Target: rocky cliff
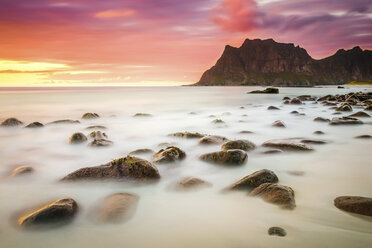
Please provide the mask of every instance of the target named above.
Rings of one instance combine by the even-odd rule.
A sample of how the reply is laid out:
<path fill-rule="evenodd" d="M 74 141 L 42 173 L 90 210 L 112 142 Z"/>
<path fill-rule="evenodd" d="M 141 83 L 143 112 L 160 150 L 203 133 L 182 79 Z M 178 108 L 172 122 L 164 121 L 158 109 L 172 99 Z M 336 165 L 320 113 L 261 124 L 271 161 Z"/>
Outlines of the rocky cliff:
<path fill-rule="evenodd" d="M 333 55 L 324 59 L 316 60 L 309 55 L 306 50 L 298 46 L 292 44 L 278 43 L 271 39 L 265 40 L 256 39 L 252 40 L 246 39 L 240 48 L 231 47 L 227 45 L 222 55 L 215 65 L 204 73 L 199 81 L 196 85 L 204 86 L 209 85 L 265 85 L 288 86 L 309 86 L 323 84 L 340 84 L 352 81 L 372 80 L 372 51 L 368 50 L 362 50 L 359 46 L 349 50 L 340 49 Z"/>

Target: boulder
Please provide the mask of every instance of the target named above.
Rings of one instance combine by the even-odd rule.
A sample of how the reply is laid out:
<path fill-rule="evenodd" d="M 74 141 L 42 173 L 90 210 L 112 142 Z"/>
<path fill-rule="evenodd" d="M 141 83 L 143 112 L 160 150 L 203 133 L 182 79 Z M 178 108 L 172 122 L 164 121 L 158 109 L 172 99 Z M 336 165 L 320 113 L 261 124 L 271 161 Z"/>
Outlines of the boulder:
<path fill-rule="evenodd" d="M 253 134 L 254 132 L 248 130 L 244 130 L 239 132 L 241 134 Z"/>
<path fill-rule="evenodd" d="M 114 160 L 108 163 L 102 165 L 91 167 L 87 167 L 79 169 L 69 174 L 61 180 L 64 181 L 91 180 L 105 179 L 124 180 L 145 181 L 152 180 L 156 180 L 160 178 L 160 175 L 156 167 L 147 161 L 137 157 L 133 157 L 128 155 L 128 156 Z"/>
<path fill-rule="evenodd" d="M 34 168 L 30 166 L 24 165 L 23 166 L 19 166 L 12 170 L 11 175 L 12 176 L 17 176 L 29 174 L 33 172 L 34 172 Z"/>
<path fill-rule="evenodd" d="M 216 120 L 211 121 L 216 124 L 220 124 L 225 123 L 223 120 L 219 119 L 214 119 Z"/>
<path fill-rule="evenodd" d="M 145 149 L 138 149 L 133 151 L 128 154 L 131 155 L 136 155 L 147 154 L 151 154 L 155 152 L 151 149 L 143 148 Z"/>
<path fill-rule="evenodd" d="M 357 112 L 353 114 L 349 115 L 349 117 L 370 117 L 370 115 L 362 111 L 358 111 L 360 112 Z"/>
<path fill-rule="evenodd" d="M 262 184 L 265 183 L 276 183 L 278 182 L 278 178 L 274 172 L 270 170 L 264 169 L 257 171 L 241 179 L 233 184 L 226 189 L 231 190 L 246 190 L 250 191 Z"/>
<path fill-rule="evenodd" d="M 317 130 L 318 131 L 314 131 L 313 134 L 319 135 L 323 135 L 325 133 L 323 131 Z"/>
<path fill-rule="evenodd" d="M 146 113 L 137 113 L 132 117 L 150 117 L 153 115 Z"/>
<path fill-rule="evenodd" d="M 285 105 L 290 104 L 290 100 L 287 100 L 283 101 L 283 104 L 287 104 Z"/>
<path fill-rule="evenodd" d="M 227 165 L 239 165 L 243 164 L 246 160 L 248 156 L 246 152 L 242 150 L 238 149 L 230 149 L 232 150 L 221 151 L 203 154 L 199 158 L 204 161 L 218 164 Z"/>
<path fill-rule="evenodd" d="M 82 119 L 95 119 L 101 117 L 96 113 L 85 113 L 84 115 L 83 113 Z"/>
<path fill-rule="evenodd" d="M 290 104 L 297 105 L 301 105 L 302 103 L 302 101 L 301 100 L 297 98 L 294 98 L 290 100 Z"/>
<path fill-rule="evenodd" d="M 352 213 L 364 215 L 368 216 L 372 216 L 372 198 L 357 196 L 341 196 L 334 199 L 334 205 L 338 208 L 344 211 L 346 211 Z"/>
<path fill-rule="evenodd" d="M 277 107 L 273 106 L 270 106 L 266 109 L 269 110 L 281 110 Z"/>
<path fill-rule="evenodd" d="M 295 110 L 293 111 L 291 111 L 290 114 L 295 114 L 295 115 L 299 114 L 299 112 Z"/>
<path fill-rule="evenodd" d="M 279 149 L 271 149 L 267 150 L 260 152 L 263 154 L 273 154 L 282 153 L 283 151 Z"/>
<path fill-rule="evenodd" d="M 364 110 L 368 111 L 372 111 L 372 105 L 368 105 Z"/>
<path fill-rule="evenodd" d="M 294 209 L 296 205 L 295 202 L 294 193 L 293 189 L 287 186 L 285 186 L 273 183 L 264 183 L 253 189 L 249 194 L 252 196 L 258 196 L 264 199 L 265 201 L 278 205 L 283 208 L 288 209 Z"/>
<path fill-rule="evenodd" d="M 249 92 L 249 94 L 277 94 L 279 93 L 279 89 L 278 88 L 274 88 L 270 87 L 268 88 L 267 88 L 264 90 L 257 90 Z"/>
<path fill-rule="evenodd" d="M 27 128 L 37 128 L 44 127 L 44 125 L 42 123 L 38 122 L 33 122 L 24 127 Z"/>
<path fill-rule="evenodd" d="M 290 99 L 287 95 L 285 98 L 284 96 L 282 100 L 284 101 L 286 100 L 290 100 Z"/>
<path fill-rule="evenodd" d="M 23 124 L 24 123 L 19 120 L 15 118 L 9 118 L 5 120 L 0 124 L 0 125 L 4 127 L 11 127 L 23 125 Z"/>
<path fill-rule="evenodd" d="M 372 137 L 371 135 L 358 135 L 360 136 L 356 136 L 355 138 L 362 139 L 371 139 Z"/>
<path fill-rule="evenodd" d="M 336 107 L 336 111 L 343 111 L 347 112 L 352 111 L 352 107 L 348 104 L 345 104 L 345 103 L 341 105 L 337 108 Z"/>
<path fill-rule="evenodd" d="M 73 144 L 78 144 L 83 143 L 87 141 L 87 138 L 83 133 L 79 132 L 77 133 L 75 133 L 69 137 L 68 142 L 68 143 Z"/>
<path fill-rule="evenodd" d="M 318 117 L 314 118 L 314 121 L 317 122 L 329 122 L 330 120 L 326 118 L 321 117 Z"/>
<path fill-rule="evenodd" d="M 119 223 L 130 219 L 134 214 L 138 203 L 139 197 L 135 195 L 127 193 L 117 193 L 109 195 L 105 198 L 98 212 L 97 219 L 102 222 Z"/>
<path fill-rule="evenodd" d="M 70 198 L 64 198 L 51 202 L 35 210 L 29 212 L 21 216 L 18 220 L 18 225 L 25 228 L 38 227 L 64 224 L 72 220 L 75 216 L 78 211 L 78 205 L 74 199 Z"/>
<path fill-rule="evenodd" d="M 201 134 L 196 132 L 197 133 L 185 132 L 177 132 L 169 135 L 171 136 L 183 138 L 201 138 L 205 136 L 206 135 Z"/>
<path fill-rule="evenodd" d="M 268 230 L 268 234 L 272 236 L 272 235 L 282 237 L 286 236 L 287 234 L 285 230 L 286 229 L 284 229 L 280 227 L 270 227 Z"/>
<path fill-rule="evenodd" d="M 267 147 L 290 151 L 312 151 L 314 150 L 312 147 L 305 144 L 295 139 L 278 139 L 276 140 L 270 140 L 263 143 L 262 146 Z"/>
<path fill-rule="evenodd" d="M 99 131 L 94 131 L 90 133 L 89 136 L 94 139 L 105 139 L 109 137 L 107 136 L 106 133 Z"/>
<path fill-rule="evenodd" d="M 228 139 L 222 136 L 214 135 L 207 135 L 200 139 L 198 143 L 201 144 L 221 144 L 227 141 L 228 141 Z"/>
<path fill-rule="evenodd" d="M 105 147 L 110 146 L 114 143 L 112 141 L 105 139 L 94 139 L 93 141 L 89 143 L 89 146 L 92 147 Z"/>
<path fill-rule="evenodd" d="M 274 127 L 278 127 L 285 128 L 286 127 L 284 123 L 282 121 L 278 120 L 274 122 L 270 125 Z"/>
<path fill-rule="evenodd" d="M 162 149 L 153 155 L 154 159 L 153 162 L 156 163 L 169 163 L 177 161 L 182 160 L 186 157 L 186 153 L 177 147 L 173 146 L 171 146 L 164 149 Z"/>
<path fill-rule="evenodd" d="M 221 148 L 223 150 L 238 149 L 246 151 L 248 151 L 252 150 L 256 148 L 256 146 L 253 142 L 246 140 L 235 140 L 233 141 L 229 141 L 223 144 Z"/>
<path fill-rule="evenodd" d="M 181 181 L 176 184 L 176 189 L 181 190 L 191 190 L 198 189 L 206 187 L 210 187 L 212 184 L 203 180 L 199 178 L 193 177 L 188 177 L 181 180 Z"/>
<path fill-rule="evenodd" d="M 48 123 L 48 125 L 51 124 L 78 124 L 81 122 L 77 120 L 63 119 L 65 120 L 58 120 Z"/>
<path fill-rule="evenodd" d="M 329 123 L 329 125 L 358 125 L 363 124 L 363 122 L 356 118 L 350 117 L 345 117 L 337 118 L 339 117 L 334 117 Z"/>
<path fill-rule="evenodd" d="M 308 139 L 301 139 L 300 141 L 301 143 L 310 144 L 327 144 L 328 142 L 324 140 Z"/>
<path fill-rule="evenodd" d="M 100 125 L 92 125 L 94 126 L 89 126 L 86 128 L 87 130 L 92 129 L 103 129 L 101 130 L 108 129 L 104 126 Z"/>

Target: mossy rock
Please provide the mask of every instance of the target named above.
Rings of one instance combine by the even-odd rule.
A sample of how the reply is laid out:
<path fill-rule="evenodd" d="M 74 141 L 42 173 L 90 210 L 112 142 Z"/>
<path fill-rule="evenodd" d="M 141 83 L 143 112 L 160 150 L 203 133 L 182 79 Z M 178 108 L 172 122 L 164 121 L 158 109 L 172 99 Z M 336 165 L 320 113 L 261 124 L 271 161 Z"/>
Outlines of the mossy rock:
<path fill-rule="evenodd" d="M 89 136 L 94 139 L 104 139 L 108 138 L 107 134 L 103 132 L 99 131 L 94 131 L 90 133 Z"/>
<path fill-rule="evenodd" d="M 278 120 L 274 122 L 271 124 L 271 126 L 276 127 L 285 128 L 286 127 L 284 123 L 282 121 Z"/>
<path fill-rule="evenodd" d="M 201 138 L 205 136 L 206 135 L 201 134 L 197 132 L 196 133 L 186 132 L 175 132 L 177 133 L 170 134 L 170 136 L 174 136 L 175 137 L 191 139 L 194 138 Z"/>
<path fill-rule="evenodd" d="M 345 117 L 337 118 L 339 117 L 334 117 L 329 123 L 329 125 L 359 125 L 363 124 L 363 122 L 356 118 L 350 117 Z"/>
<path fill-rule="evenodd" d="M 228 141 L 228 139 L 222 136 L 214 135 L 207 135 L 200 139 L 198 143 L 201 144 L 205 145 L 214 144 L 221 144 L 227 141 Z"/>
<path fill-rule="evenodd" d="M 280 227 L 270 227 L 268 230 L 268 234 L 271 236 L 276 236 L 283 237 L 287 235 L 286 231 L 284 231 L 286 230 Z"/>
<path fill-rule="evenodd" d="M 233 141 L 229 141 L 223 144 L 221 148 L 223 150 L 238 149 L 246 151 L 250 151 L 255 149 L 256 147 L 256 145 L 252 142 L 248 140 L 235 140 Z"/>
<path fill-rule="evenodd" d="M 193 177 L 188 177 L 181 180 L 181 181 L 176 184 L 176 189 L 184 191 L 193 190 L 204 188 L 212 186 L 212 184 L 206 181 L 199 178 Z"/>
<path fill-rule="evenodd" d="M 285 186 L 273 183 L 263 183 L 251 191 L 249 195 L 252 196 L 257 196 L 262 198 L 266 201 L 270 203 L 278 205 L 282 208 L 289 209 L 294 209 L 296 205 L 295 202 L 295 197 L 293 189 L 287 186 Z"/>
<path fill-rule="evenodd" d="M 4 127 L 13 127 L 23 125 L 23 122 L 19 120 L 16 118 L 7 118 L 9 119 L 4 120 L 0 125 Z"/>
<path fill-rule="evenodd" d="M 87 167 L 79 169 L 69 174 L 61 180 L 64 181 L 89 180 L 102 180 L 106 179 L 117 180 L 128 180 L 141 181 L 156 180 L 160 178 L 160 175 L 156 167 L 149 162 L 143 159 L 137 157 L 129 156 L 125 156 L 127 157 L 120 158 L 99 166 L 91 167 Z"/>
<path fill-rule="evenodd" d="M 360 112 L 357 112 L 353 114 L 349 115 L 349 117 L 370 117 L 370 115 L 362 111 L 358 111 Z"/>
<path fill-rule="evenodd" d="M 137 113 L 132 117 L 150 117 L 153 115 L 146 113 Z"/>
<path fill-rule="evenodd" d="M 273 171 L 265 169 L 264 169 L 257 171 L 241 179 L 227 188 L 229 190 L 246 190 L 250 191 L 262 184 L 265 183 L 276 183 L 279 181 L 277 176 Z"/>
<path fill-rule="evenodd" d="M 75 133 L 69 137 L 68 142 L 68 143 L 73 144 L 78 144 L 83 143 L 87 141 L 87 138 L 83 133 L 79 132 L 77 133 Z"/>
<path fill-rule="evenodd" d="M 315 117 L 313 121 L 318 122 L 329 122 L 330 120 L 326 118 L 320 117 L 316 117 L 316 119 Z"/>
<path fill-rule="evenodd" d="M 92 125 L 94 126 L 89 126 L 84 129 L 88 129 L 86 130 L 94 129 L 102 129 L 103 130 L 108 129 L 104 126 L 100 125 Z"/>
<path fill-rule="evenodd" d="M 94 139 L 93 141 L 88 144 L 88 146 L 93 147 L 107 147 L 112 145 L 113 143 L 112 141 L 105 139 Z"/>
<path fill-rule="evenodd" d="M 130 152 L 129 155 L 136 155 L 147 154 L 151 154 L 155 152 L 151 149 L 145 148 L 142 149 L 138 149 Z"/>
<path fill-rule="evenodd" d="M 248 156 L 246 152 L 242 150 L 238 149 L 230 149 L 232 150 L 221 151 L 204 154 L 199 157 L 202 160 L 207 162 L 219 164 L 224 165 L 239 165 L 243 164 L 246 160 Z"/>
<path fill-rule="evenodd" d="M 302 103 L 302 101 L 301 100 L 297 98 L 294 98 L 290 100 L 290 104 L 295 105 L 301 105 Z"/>
<path fill-rule="evenodd" d="M 348 104 L 343 104 L 335 109 L 337 110 L 335 111 L 343 111 L 348 112 L 352 111 L 352 107 Z"/>
<path fill-rule="evenodd" d="M 182 160 L 186 157 L 186 153 L 179 148 L 174 146 L 171 146 L 164 149 L 162 149 L 156 153 L 154 154 L 153 158 L 154 158 L 153 162 L 156 163 L 169 163 Z"/>
<path fill-rule="evenodd" d="M 38 122 L 33 122 L 24 127 L 27 128 L 37 128 L 44 127 L 44 125 L 42 123 Z"/>
<path fill-rule="evenodd" d="M 66 119 L 62 119 L 64 120 L 58 120 L 48 123 L 48 125 L 53 124 L 78 124 L 81 122 L 77 120 Z"/>
<path fill-rule="evenodd" d="M 92 113 L 88 112 L 88 113 L 83 114 L 82 119 L 93 119 L 100 118 L 100 116 L 96 113 Z"/>
<path fill-rule="evenodd" d="M 49 227 L 52 225 L 59 225 L 67 223 L 73 219 L 78 211 L 78 205 L 74 199 L 70 198 L 64 198 L 46 204 L 38 209 L 31 211 L 25 214 L 18 218 L 18 225 L 25 228 L 45 227 Z"/>
<path fill-rule="evenodd" d="M 217 124 L 221 124 L 226 123 L 222 120 L 220 119 L 216 119 L 212 121 L 213 123 Z"/>
<path fill-rule="evenodd" d="M 271 140 L 267 141 L 262 144 L 263 147 L 268 147 L 273 148 L 290 151 L 312 151 L 314 150 L 312 147 L 305 144 L 294 139 L 279 139 L 277 140 Z"/>
<path fill-rule="evenodd" d="M 138 203 L 139 197 L 135 195 L 127 193 L 116 193 L 108 196 L 104 199 L 102 204 L 97 214 L 97 220 L 101 222 L 110 223 L 118 223 L 126 221 L 130 219 L 134 214 Z"/>

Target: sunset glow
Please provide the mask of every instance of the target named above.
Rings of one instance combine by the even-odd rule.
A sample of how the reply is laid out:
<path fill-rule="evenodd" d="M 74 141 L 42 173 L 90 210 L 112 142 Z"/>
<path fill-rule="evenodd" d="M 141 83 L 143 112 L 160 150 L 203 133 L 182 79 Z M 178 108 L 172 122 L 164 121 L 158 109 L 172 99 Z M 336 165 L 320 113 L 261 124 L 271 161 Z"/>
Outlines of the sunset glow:
<path fill-rule="evenodd" d="M 307 49 L 313 58 L 319 58 L 333 54 L 340 48 L 349 48 L 358 45 L 365 49 L 372 49 L 372 12 L 370 1 L 363 0 L 353 1 L 341 0 L 337 1 L 305 0 L 298 1 L 238 0 L 230 0 L 152 1 L 148 0 L 130 1 L 109 0 L 105 1 L 67 0 L 33 0 L 4 0 L 0 6 L 0 86 L 71 85 L 180 85 L 195 83 L 204 71 L 213 65 L 222 52 L 226 44 L 237 46 L 241 44 L 245 38 L 272 38 L 279 42 L 294 43 Z"/>

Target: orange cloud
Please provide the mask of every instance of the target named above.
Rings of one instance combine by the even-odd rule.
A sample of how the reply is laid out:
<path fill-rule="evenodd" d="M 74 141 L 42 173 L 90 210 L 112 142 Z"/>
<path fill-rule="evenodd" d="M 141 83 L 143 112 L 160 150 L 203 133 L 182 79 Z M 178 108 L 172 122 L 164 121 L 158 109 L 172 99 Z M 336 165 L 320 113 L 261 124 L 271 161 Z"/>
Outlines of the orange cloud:
<path fill-rule="evenodd" d="M 108 19 L 122 17 L 127 17 L 134 16 L 136 13 L 136 11 L 131 9 L 126 9 L 124 10 L 108 10 L 99 12 L 95 14 L 95 18 Z"/>

